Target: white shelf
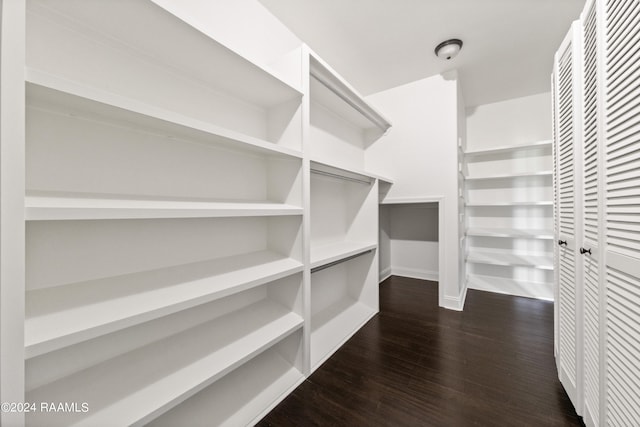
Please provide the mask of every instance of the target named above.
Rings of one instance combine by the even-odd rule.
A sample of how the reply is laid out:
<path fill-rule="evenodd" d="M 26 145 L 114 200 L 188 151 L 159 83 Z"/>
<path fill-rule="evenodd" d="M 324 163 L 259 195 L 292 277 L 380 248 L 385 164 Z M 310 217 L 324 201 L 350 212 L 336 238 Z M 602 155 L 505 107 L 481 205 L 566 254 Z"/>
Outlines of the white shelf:
<path fill-rule="evenodd" d="M 67 346 L 173 313 L 288 276 L 301 271 L 303 267 L 299 261 L 268 251 L 247 254 L 195 263 L 81 283 L 27 292 L 27 318 L 25 324 L 25 351 L 27 359 Z"/>
<path fill-rule="evenodd" d="M 543 239 L 553 239 L 553 232 L 549 230 L 537 229 L 524 229 L 502 228 L 470 228 L 465 231 L 467 236 L 499 237 L 510 238 L 520 238 Z"/>
<path fill-rule="evenodd" d="M 311 159 L 311 172 L 317 172 L 338 178 L 357 181 L 362 181 L 364 184 L 376 179 L 391 184 L 395 183 L 392 179 L 373 173 L 363 170 L 350 168 L 348 169 L 333 165 L 325 161 Z"/>
<path fill-rule="evenodd" d="M 310 72 L 312 79 L 310 79 L 311 91 L 315 100 L 337 114 L 363 129 L 376 128 L 384 134 L 391 126 L 391 122 L 387 119 L 363 98 L 356 90 L 315 54 L 310 53 Z"/>
<path fill-rule="evenodd" d="M 27 99 L 27 104 L 35 108 L 52 109 L 66 114 L 115 123 L 125 127 L 131 127 L 153 132 L 171 138 L 235 149 L 247 150 L 265 155 L 302 157 L 300 152 L 209 123 L 166 110 L 132 99 L 83 85 L 36 70 L 27 68 L 25 72 Z"/>
<path fill-rule="evenodd" d="M 280 356 L 273 350 L 268 350 L 261 354 L 178 406 L 150 423 L 148 427 L 158 427 L 162 426 L 173 427 L 184 425 L 187 419 L 189 427 L 207 427 L 211 426 L 230 427 L 255 424 L 284 397 L 305 379 L 301 372 Z"/>
<path fill-rule="evenodd" d="M 469 289 L 479 290 L 507 294 L 540 299 L 552 301 L 554 298 L 553 283 L 537 282 L 500 277 L 480 275 L 469 275 L 467 278 L 467 284 Z"/>
<path fill-rule="evenodd" d="M 259 202 L 221 202 L 165 200 L 109 198 L 75 197 L 64 195 L 57 196 L 42 194 L 44 195 L 27 195 L 25 202 L 25 217 L 26 221 L 47 220 L 76 220 L 156 218 L 198 218 L 229 217 L 264 216 L 302 215 L 303 208 L 284 204 Z"/>
<path fill-rule="evenodd" d="M 476 156 L 486 155 L 497 154 L 522 150 L 529 150 L 534 149 L 551 147 L 552 141 L 550 140 L 544 140 L 528 144 L 512 145 L 508 145 L 485 149 L 477 150 L 473 150 L 465 152 L 464 155 L 469 157 Z"/>
<path fill-rule="evenodd" d="M 51 2 L 46 0 L 35 0 L 29 4 L 29 11 L 55 21 L 59 21 L 85 35 L 96 39 L 103 43 L 171 69 L 204 85 L 224 92 L 259 106 L 270 107 L 301 96 L 300 92 L 275 76 L 269 71 L 246 59 L 205 34 L 206 28 L 196 28 L 207 21 L 185 16 L 176 16 L 151 1 L 88 2 L 78 1 Z M 144 22 L 144 30 L 140 30 L 140 22 Z"/>
<path fill-rule="evenodd" d="M 57 414 L 53 417 L 45 413 L 35 413 L 27 423 L 33 425 L 75 425 L 79 426 L 112 425 L 143 425 L 195 394 L 303 326 L 303 319 L 297 314 L 269 300 L 263 300 L 245 308 L 187 331 L 149 345 L 35 390 L 27 394 L 27 400 L 38 402 L 87 402 L 91 410 L 87 413 Z"/>
<path fill-rule="evenodd" d="M 494 180 L 501 179 L 512 179 L 524 177 L 547 176 L 552 176 L 552 171 L 534 171 L 532 172 L 515 173 L 507 174 L 503 174 L 483 176 L 464 176 L 464 179 L 467 181 Z"/>
<path fill-rule="evenodd" d="M 312 370 L 315 370 L 372 317 L 376 314 L 375 310 L 360 302 L 344 297 L 346 298 L 337 303 L 330 306 L 312 317 L 311 322 L 311 326 L 312 330 L 311 335 L 311 364 Z"/>
<path fill-rule="evenodd" d="M 553 269 L 553 257 L 548 255 L 528 255 L 509 252 L 495 252 L 483 251 L 474 249 L 467 254 L 466 259 L 467 262 L 479 264 L 486 264 L 502 266 L 524 266 L 533 267 L 538 269 L 551 270 Z"/>
<path fill-rule="evenodd" d="M 466 202 L 464 206 L 471 207 L 507 207 L 530 206 L 552 206 L 552 201 L 542 201 L 520 202 L 509 201 L 503 202 L 498 201 L 496 202 Z"/>
<path fill-rule="evenodd" d="M 311 245 L 311 269 L 342 260 L 346 258 L 364 253 L 377 248 L 377 243 L 363 242 L 342 241 L 323 245 Z"/>

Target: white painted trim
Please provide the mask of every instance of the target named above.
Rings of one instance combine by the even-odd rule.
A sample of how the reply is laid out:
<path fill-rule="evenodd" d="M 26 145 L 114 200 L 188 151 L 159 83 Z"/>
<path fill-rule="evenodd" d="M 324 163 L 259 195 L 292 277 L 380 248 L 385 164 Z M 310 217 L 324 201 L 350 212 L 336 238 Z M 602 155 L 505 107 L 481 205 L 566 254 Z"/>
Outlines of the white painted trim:
<path fill-rule="evenodd" d="M 457 311 L 463 311 L 466 300 L 467 292 L 467 286 L 465 286 L 457 297 L 455 297 L 444 295 L 443 300 L 444 304 L 440 304 L 441 307 Z"/>
<path fill-rule="evenodd" d="M 389 267 L 385 269 L 379 272 L 379 283 L 381 283 L 392 275 L 392 269 L 393 268 Z"/>
<path fill-rule="evenodd" d="M 522 289 L 517 287 L 514 281 L 514 287 L 510 289 L 504 289 L 504 287 L 498 288 L 491 288 L 474 285 L 468 282 L 466 286 L 469 290 L 470 289 L 501 294 L 522 297 L 530 298 L 553 302 L 554 300 L 553 295 L 552 297 L 548 297 L 537 294 L 533 292 L 523 292 Z M 541 286 L 546 284 L 540 283 Z"/>
<path fill-rule="evenodd" d="M 419 279 L 433 281 L 438 281 L 439 277 L 438 271 L 433 271 L 420 269 L 400 267 L 391 266 L 390 269 L 391 273 L 390 274 L 395 276 L 399 276 Z"/>
<path fill-rule="evenodd" d="M 583 421 L 586 427 L 597 427 L 598 425 L 594 420 L 593 416 L 589 408 L 589 406 L 586 400 L 585 400 L 584 404 L 584 408 Z"/>

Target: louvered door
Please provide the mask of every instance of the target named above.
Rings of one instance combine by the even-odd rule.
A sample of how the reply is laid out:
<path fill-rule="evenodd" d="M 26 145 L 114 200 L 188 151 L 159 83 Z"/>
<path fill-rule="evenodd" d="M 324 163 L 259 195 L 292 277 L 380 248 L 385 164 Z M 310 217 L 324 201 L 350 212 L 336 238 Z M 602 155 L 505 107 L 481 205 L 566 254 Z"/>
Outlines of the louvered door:
<path fill-rule="evenodd" d="M 556 93 L 556 140 L 558 204 L 557 208 L 558 226 L 558 298 L 556 302 L 559 308 L 558 329 L 558 356 L 556 360 L 560 379 L 573 403 L 577 412 L 581 414 L 581 384 L 580 342 L 581 314 L 579 281 L 580 269 L 580 260 L 576 254 L 580 244 L 581 222 L 575 212 L 580 212 L 580 192 L 578 186 L 582 160 L 577 156 L 580 151 L 580 134 L 581 122 L 579 114 L 580 96 L 580 50 L 575 47 L 580 45 L 581 34 L 579 24 L 575 22 L 555 57 Z"/>
<path fill-rule="evenodd" d="M 606 403 L 606 424 L 614 426 L 639 425 L 640 421 L 640 0 L 607 0 L 606 27 L 606 115 L 605 126 L 606 148 L 606 327 L 606 379 L 605 383 Z"/>
<path fill-rule="evenodd" d="M 583 261 L 583 308 L 584 316 L 583 329 L 584 407 L 583 416 L 587 426 L 599 425 L 600 403 L 600 327 L 601 319 L 600 312 L 601 290 L 599 274 L 600 241 L 604 238 L 600 233 L 599 213 L 601 204 L 600 198 L 600 167 L 602 136 L 600 116 L 602 91 L 598 59 L 599 37 L 598 17 L 599 11 L 597 1 L 593 0 L 587 2 L 581 18 L 581 29 L 583 37 L 583 109 L 582 114 L 583 126 L 582 149 L 583 173 L 583 243 L 580 251 Z"/>

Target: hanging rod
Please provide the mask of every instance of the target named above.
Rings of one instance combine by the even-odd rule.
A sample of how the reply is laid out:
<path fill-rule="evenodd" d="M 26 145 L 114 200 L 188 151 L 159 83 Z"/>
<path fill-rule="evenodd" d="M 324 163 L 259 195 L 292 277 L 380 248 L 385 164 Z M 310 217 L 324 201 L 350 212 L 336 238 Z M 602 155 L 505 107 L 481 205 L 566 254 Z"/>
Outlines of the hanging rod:
<path fill-rule="evenodd" d="M 373 253 L 374 249 L 370 249 L 360 253 L 343 258 L 317 267 L 311 269 L 311 273 L 314 273 L 334 266 L 353 259 L 369 253 Z"/>
<path fill-rule="evenodd" d="M 334 173 L 316 169 L 311 168 L 311 173 L 330 177 L 349 181 L 356 182 L 368 185 L 371 184 L 371 180 L 367 180 L 350 177 Z"/>

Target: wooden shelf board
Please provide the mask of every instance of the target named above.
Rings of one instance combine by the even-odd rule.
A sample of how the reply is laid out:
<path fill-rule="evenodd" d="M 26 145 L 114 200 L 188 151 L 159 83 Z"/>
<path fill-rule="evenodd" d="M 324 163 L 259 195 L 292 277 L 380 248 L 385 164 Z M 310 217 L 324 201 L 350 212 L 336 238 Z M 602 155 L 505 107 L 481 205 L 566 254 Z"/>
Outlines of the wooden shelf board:
<path fill-rule="evenodd" d="M 311 264 L 310 268 L 315 268 L 372 250 L 377 248 L 377 243 L 365 242 L 342 241 L 334 243 L 317 245 L 312 243 L 311 248 Z"/>
<path fill-rule="evenodd" d="M 521 150 L 527 150 L 551 147 L 552 141 L 550 140 L 543 140 L 532 143 L 516 145 L 511 145 L 499 146 L 491 148 L 476 150 L 472 150 L 464 152 L 465 156 L 471 156 L 469 157 L 484 155 L 496 154 L 500 153 L 516 151 Z"/>
<path fill-rule="evenodd" d="M 468 288 L 478 290 L 501 293 L 539 299 L 552 301 L 554 298 L 553 287 L 553 283 L 534 282 L 523 280 L 500 277 L 480 275 L 468 275 L 467 280 Z"/>
<path fill-rule="evenodd" d="M 542 176 L 551 176 L 553 171 L 536 171 L 534 172 L 528 172 L 507 174 L 503 174 L 484 176 L 464 176 L 464 179 L 468 181 L 493 180 L 498 179 L 511 179 L 523 177 Z"/>
<path fill-rule="evenodd" d="M 311 366 L 313 371 L 318 367 L 346 341 L 370 319 L 376 314 L 375 310 L 361 302 L 349 298 L 345 298 L 313 316 L 311 320 Z"/>
<path fill-rule="evenodd" d="M 168 138 L 218 146 L 229 149 L 246 151 L 271 156 L 287 156 L 302 158 L 301 152 L 196 119 L 157 107 L 132 99 L 83 85 L 33 69 L 27 68 L 25 73 L 27 85 L 27 105 L 31 107 L 53 110 L 66 114 L 113 123 L 127 127 L 155 133 Z"/>
<path fill-rule="evenodd" d="M 138 273 L 45 289 L 28 291 L 26 298 L 27 317 L 25 323 L 25 352 L 27 359 L 67 346 L 151 320 L 211 301 L 300 272 L 304 268 L 299 261 L 268 251 L 252 253 Z"/>
<path fill-rule="evenodd" d="M 507 238 L 521 238 L 544 239 L 553 239 L 553 232 L 548 230 L 538 229 L 523 229 L 501 228 L 470 228 L 465 231 L 468 236 L 504 237 Z"/>
<path fill-rule="evenodd" d="M 548 270 L 553 270 L 553 260 L 552 256 L 542 255 L 534 255 L 520 254 L 501 252 L 494 252 L 470 249 L 466 257 L 466 262 L 503 266 L 524 266 Z"/>
<path fill-rule="evenodd" d="M 152 1 L 94 2 L 52 2 L 44 0 L 33 0 L 28 7 L 30 12 L 58 21 L 63 21 L 65 25 L 85 36 L 107 45 L 173 70 L 215 90 L 220 91 L 262 107 L 270 107 L 301 96 L 301 92 L 286 83 L 264 68 L 250 61 L 207 35 L 206 20 L 185 16 L 176 16 L 181 13 L 179 6 L 170 12 Z M 139 29 L 140 22 L 144 22 L 144 32 Z"/>
<path fill-rule="evenodd" d="M 469 202 L 465 203 L 465 206 L 470 207 L 500 207 L 502 206 L 507 207 L 530 206 L 552 206 L 554 202 L 550 201 L 538 201 L 522 202 L 509 201 L 505 202 Z"/>
<path fill-rule="evenodd" d="M 25 217 L 26 221 L 47 220 L 80 220 L 154 218 L 201 218 L 224 217 L 269 216 L 302 215 L 303 211 L 301 207 L 275 203 L 255 202 L 221 202 L 137 199 L 131 198 L 120 198 L 71 197 L 63 194 L 58 196 L 49 194 L 31 195 L 27 194 L 25 201 Z"/>
<path fill-rule="evenodd" d="M 183 425 L 187 419 L 206 421 L 207 425 L 226 427 L 255 424 L 271 409 L 291 391 L 305 379 L 302 373 L 279 355 L 273 350 L 267 350 L 202 391 L 150 423 L 148 427 L 158 427 L 163 426 L 172 427 Z"/>
<path fill-rule="evenodd" d="M 315 54 L 310 52 L 310 85 L 311 99 L 363 129 L 377 129 L 382 133 L 387 132 L 392 123 L 387 119 L 370 104 L 348 83 L 327 64 Z"/>
<path fill-rule="evenodd" d="M 297 314 L 269 300 L 263 300 L 235 312 L 126 354 L 34 390 L 26 395 L 29 401 L 87 402 L 91 410 L 87 413 L 70 413 L 63 416 L 43 419 L 48 415 L 35 413 L 29 423 L 35 425 L 143 425 L 192 396 L 303 326 L 303 319 Z"/>

